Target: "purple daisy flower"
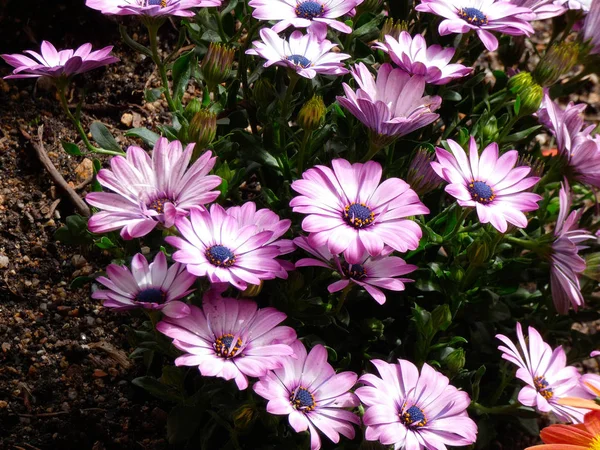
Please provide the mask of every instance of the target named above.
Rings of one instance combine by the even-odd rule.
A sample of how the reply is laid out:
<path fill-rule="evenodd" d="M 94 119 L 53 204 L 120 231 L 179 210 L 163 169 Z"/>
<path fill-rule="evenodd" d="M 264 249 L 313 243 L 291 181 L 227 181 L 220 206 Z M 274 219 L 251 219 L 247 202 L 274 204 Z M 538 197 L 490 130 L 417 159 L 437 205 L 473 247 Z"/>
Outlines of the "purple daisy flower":
<path fill-rule="evenodd" d="M 379 140 L 382 147 L 391 143 L 398 137 L 406 135 L 435 121 L 440 116 L 433 112 L 441 106 L 441 98 L 437 96 L 423 96 L 425 88 L 425 78 L 418 76 L 412 77 L 402 69 L 395 69 L 389 64 L 383 64 L 378 71 L 376 80 L 363 63 L 358 63 L 352 70 L 352 74 L 359 86 L 355 93 L 345 82 L 343 86 L 346 96 L 337 98 L 340 104 L 350 111 L 354 116 L 370 129 L 372 134 Z"/>
<path fill-rule="evenodd" d="M 392 60 L 397 66 L 411 75 L 424 76 L 426 83 L 439 85 L 446 84 L 454 79 L 463 77 L 470 74 L 473 69 L 465 67 L 461 64 L 449 64 L 455 53 L 455 48 L 443 48 L 437 44 L 428 47 L 423 36 L 419 34 L 413 37 L 406 31 L 401 31 L 398 41 L 390 35 L 385 36 L 385 43 L 379 42 L 373 46 L 389 54 Z"/>
<path fill-rule="evenodd" d="M 197 366 L 202 376 L 213 376 L 235 381 L 239 390 L 248 388 L 248 377 L 261 377 L 270 370 L 280 367 L 294 353 L 291 345 L 296 339 L 296 333 L 292 328 L 278 325 L 286 319 L 285 314 L 271 307 L 258 309 L 255 302 L 243 299 L 225 298 L 214 300 L 204 298 L 203 307 L 190 306 L 190 315 L 179 319 L 166 318 L 157 324 L 156 329 L 174 340 L 173 345 L 186 353 L 175 360 L 176 366 Z"/>
<path fill-rule="evenodd" d="M 489 31 L 496 31 L 510 35 L 531 35 L 534 31 L 528 20 L 534 20 L 535 14 L 528 8 L 519 6 L 504 0 L 421 0 L 421 4 L 415 7 L 417 11 L 433 13 L 445 18 L 440 24 L 438 30 L 441 36 L 453 33 L 466 33 L 474 29 L 488 51 L 495 51 L 498 46 L 498 39 Z"/>
<path fill-rule="evenodd" d="M 475 207 L 481 223 L 491 223 L 499 232 L 506 232 L 508 222 L 522 228 L 527 227 L 527 219 L 524 213 L 538 209 L 538 203 L 543 197 L 530 192 L 524 192 L 538 181 L 540 177 L 527 177 L 531 170 L 528 166 L 515 167 L 519 153 L 515 150 L 508 151 L 498 158 L 498 146 L 495 142 L 486 147 L 480 157 L 475 140 L 472 136 L 469 145 L 469 159 L 459 144 L 451 140 L 446 141 L 453 153 L 436 147 L 437 162 L 430 163 L 437 174 L 449 183 L 444 190 L 456 198 L 459 205 L 463 207 Z"/>
<path fill-rule="evenodd" d="M 360 425 L 360 420 L 357 415 L 342 408 L 352 408 L 359 405 L 358 397 L 349 391 L 356 384 L 357 376 L 354 372 L 344 372 L 336 374 L 331 365 L 327 363 L 327 350 L 321 345 L 315 345 L 307 355 L 305 347 L 299 340 L 291 344 L 296 358 L 288 358 L 283 361 L 281 368 L 269 372 L 254 385 L 254 392 L 268 400 L 267 412 L 277 415 L 287 415 L 291 427 L 297 432 L 309 431 L 311 439 L 311 450 L 320 450 L 321 441 L 318 429 L 336 444 L 340 441 L 340 434 L 352 440 L 355 435 L 353 424 Z"/>
<path fill-rule="evenodd" d="M 446 450 L 446 445 L 457 446 L 465 446 L 476 442 L 477 426 L 468 416 L 466 410 L 470 403 L 469 395 L 449 384 L 449 379 L 436 371 L 428 364 L 424 364 L 420 373 L 414 364 L 406 360 L 399 359 L 397 364 L 391 364 L 381 360 L 372 360 L 380 375 L 368 374 L 362 375 L 358 382 L 367 385 L 357 389 L 356 394 L 367 408 L 363 417 L 363 422 L 366 426 L 365 439 L 369 441 L 378 441 L 385 446 L 394 445 L 395 449 L 407 449 L 416 450 L 431 449 Z"/>
<path fill-rule="evenodd" d="M 592 47 L 589 54 L 600 54 L 600 33 L 597 32 L 600 27 L 600 1 L 593 1 L 589 9 L 589 12 L 584 19 L 583 26 L 580 32 L 583 36 L 583 41 L 588 41 Z"/>
<path fill-rule="evenodd" d="M 217 7 L 221 5 L 222 0 L 86 0 L 86 6 L 98 10 L 107 15 L 137 15 L 153 17 L 169 16 L 192 17 L 195 13 L 194 8 L 205 7 Z"/>
<path fill-rule="evenodd" d="M 569 186 L 566 182 L 561 187 L 559 194 L 560 205 L 559 214 L 554 234 L 556 238 L 552 245 L 552 251 L 550 257 L 550 279 L 552 296 L 555 307 L 560 314 L 567 314 L 571 304 L 575 311 L 584 304 L 584 299 L 580 289 L 579 275 L 586 270 L 586 261 L 579 255 L 579 251 L 587 247 L 579 245 L 585 241 L 596 239 L 591 233 L 583 229 L 576 229 L 583 211 L 573 211 L 569 213 L 571 206 L 571 198 Z"/>
<path fill-rule="evenodd" d="M 160 224 L 167 228 L 173 227 L 176 217 L 187 215 L 190 209 L 212 202 L 220 195 L 220 191 L 210 191 L 221 183 L 221 177 L 209 174 L 217 159 L 208 151 L 201 155 L 192 166 L 188 168 L 195 144 L 190 144 L 184 149 L 179 141 L 168 142 L 166 138 L 161 138 L 156 142 L 151 159 L 142 148 L 134 146 L 128 148 L 126 157 L 118 156 L 111 158 L 111 170 L 105 169 L 100 170 L 97 177 L 100 184 L 114 192 L 93 192 L 86 195 L 85 199 L 90 205 L 104 210 L 93 215 L 87 224 L 91 232 L 100 233 L 121 229 L 121 236 L 125 239 L 139 238 L 147 234 Z"/>
<path fill-rule="evenodd" d="M 398 277 L 412 272 L 419 267 L 406 263 L 402 258 L 389 256 L 393 250 L 386 246 L 379 257 L 372 257 L 365 253 L 360 259 L 359 263 L 351 264 L 342 260 L 336 255 L 331 255 L 326 244 L 317 248 L 313 247 L 307 238 L 302 236 L 293 240 L 296 245 L 317 258 L 304 258 L 296 261 L 296 267 L 316 266 L 332 268 L 343 278 L 329 285 L 327 290 L 331 293 L 337 292 L 348 286 L 351 282 L 365 289 L 377 303 L 382 304 L 386 303 L 386 297 L 380 288 L 396 291 L 404 291 L 406 282 L 413 282 L 414 280 Z"/>
<path fill-rule="evenodd" d="M 309 32 L 313 33 L 321 40 L 325 38 L 328 26 L 343 33 L 351 33 L 352 29 L 343 22 L 335 20 L 347 14 L 354 15 L 354 8 L 364 0 L 251 0 L 248 5 L 255 8 L 252 15 L 259 20 L 267 20 L 280 21 L 272 28 L 277 34 L 291 26 L 295 28 L 303 28 L 308 27 Z"/>
<path fill-rule="evenodd" d="M 590 353 L 590 357 L 600 357 L 600 350 L 595 350 L 597 351 L 593 351 Z"/>
<path fill-rule="evenodd" d="M 14 67 L 13 74 L 5 77 L 5 79 L 34 78 L 45 76 L 55 78 L 62 77 L 66 78 L 120 61 L 117 57 L 110 56 L 113 46 L 108 46 L 92 52 L 92 45 L 88 42 L 75 50 L 67 49 L 59 51 L 48 41 L 43 41 L 41 47 L 41 54 L 31 50 L 24 51 L 34 58 L 19 54 L 4 54 L 0 55 L 8 64 Z"/>
<path fill-rule="evenodd" d="M 435 153 L 431 152 L 423 147 L 418 149 L 409 166 L 406 180 L 412 189 L 420 196 L 422 196 L 436 189 L 442 184 L 443 180 L 436 174 L 431 165 L 435 158 Z"/>
<path fill-rule="evenodd" d="M 582 423 L 586 410 L 569 406 L 562 405 L 557 401 L 564 397 L 592 398 L 580 385 L 580 375 L 575 367 L 566 365 L 566 354 L 560 345 L 554 351 L 542 338 L 538 331 L 532 327 L 528 327 L 528 345 L 524 337 L 521 324 L 517 322 L 517 335 L 520 349 L 506 336 L 499 334 L 495 336 L 505 345 L 501 345 L 497 348 L 502 352 L 502 358 L 514 364 L 519 367 L 515 376 L 527 384 L 519 393 L 518 399 L 523 405 L 532 407 L 541 412 L 553 412 L 562 421 L 572 421 Z"/>
<path fill-rule="evenodd" d="M 191 210 L 190 219 L 183 217 L 176 220 L 176 226 L 182 237 L 169 236 L 165 240 L 179 250 L 173 254 L 173 259 L 187 265 L 187 270 L 194 275 L 207 277 L 213 283 L 229 283 L 241 290 L 245 290 L 248 284 L 259 285 L 263 279 L 273 279 L 282 269 L 281 265 L 275 258 L 281 254 L 278 246 L 271 244 L 273 231 L 261 231 L 257 225 L 241 225 L 237 218 L 227 213 L 221 206 L 213 204 L 209 211 L 197 208 Z"/>
<path fill-rule="evenodd" d="M 165 253 L 159 252 L 152 263 L 148 264 L 146 258 L 141 254 L 136 254 L 133 258 L 131 264 L 131 271 L 125 266 L 111 264 L 106 268 L 107 277 L 101 276 L 95 280 L 108 289 L 96 289 L 91 296 L 95 299 L 102 299 L 104 307 L 110 308 L 120 311 L 142 308 L 162 311 L 165 315 L 177 318 L 187 316 L 190 312 L 190 308 L 184 303 L 178 300 L 186 296 L 193 291 L 190 287 L 195 283 L 196 277 L 187 272 L 184 265 L 177 263 L 168 268 Z"/>
<path fill-rule="evenodd" d="M 591 132 L 595 129 L 595 125 L 587 125 L 584 121 L 582 114 L 587 105 L 569 103 L 564 110 L 551 100 L 546 92 L 541 108 L 537 113 L 539 121 L 547 127 L 555 136 L 559 155 L 565 162 L 568 167 L 567 175 L 569 179 L 588 184 L 600 188 L 600 135 L 591 136 Z"/>
<path fill-rule="evenodd" d="M 237 219 L 241 227 L 253 225 L 257 226 L 259 232 L 266 231 L 271 231 L 273 234 L 266 245 L 271 245 L 279 248 L 279 255 L 284 255 L 293 252 L 296 248 L 293 241 L 289 239 L 280 239 L 281 236 L 287 232 L 291 224 L 291 220 L 287 219 L 281 220 L 277 214 L 266 208 L 256 210 L 256 204 L 252 202 L 247 202 L 240 206 L 236 206 L 228 208 L 227 213 Z M 287 279 L 287 271 L 294 270 L 294 264 L 288 261 L 282 260 L 276 260 L 281 266 L 281 270 L 276 273 L 277 277 Z"/>
<path fill-rule="evenodd" d="M 590 11 L 593 4 L 595 0 L 558 0 L 557 2 L 565 6 L 569 9 L 574 10 L 582 10 L 584 13 Z"/>
<path fill-rule="evenodd" d="M 389 178 L 379 185 L 382 174 L 382 166 L 374 161 L 352 164 L 343 159 L 333 159 L 332 164 L 333 170 L 324 166 L 316 166 L 303 173 L 302 179 L 294 181 L 290 187 L 300 194 L 289 202 L 295 212 L 309 215 L 302 221 L 302 229 L 310 233 L 309 238 L 310 245 L 317 247 L 327 244 L 329 251 L 336 255 L 343 252 L 347 262 L 354 264 L 360 264 L 365 250 L 372 256 L 379 256 L 387 245 L 400 252 L 417 249 L 422 233 L 419 224 L 405 217 L 429 213 L 428 209 L 404 181 L 398 178 Z"/>
<path fill-rule="evenodd" d="M 596 374 L 589 373 L 582 375 L 581 380 L 581 386 L 594 398 L 599 397 L 598 393 L 600 392 L 600 375 Z"/>
<path fill-rule="evenodd" d="M 294 31 L 287 40 L 281 38 L 271 29 L 264 28 L 260 30 L 261 41 L 253 41 L 254 48 L 246 51 L 247 54 L 260 56 L 267 60 L 263 67 L 268 67 L 274 64 L 290 68 L 303 77 L 313 79 L 317 74 L 330 75 L 342 75 L 349 72 L 340 61 L 348 59 L 351 55 L 330 51 L 337 45 L 327 40 L 319 40 L 317 36 L 311 33 L 304 35 L 299 31 Z"/>
<path fill-rule="evenodd" d="M 565 13 L 567 9 L 558 2 L 554 0 L 509 0 L 514 6 L 529 8 L 535 15 L 535 20 L 542 20 L 559 16 Z"/>

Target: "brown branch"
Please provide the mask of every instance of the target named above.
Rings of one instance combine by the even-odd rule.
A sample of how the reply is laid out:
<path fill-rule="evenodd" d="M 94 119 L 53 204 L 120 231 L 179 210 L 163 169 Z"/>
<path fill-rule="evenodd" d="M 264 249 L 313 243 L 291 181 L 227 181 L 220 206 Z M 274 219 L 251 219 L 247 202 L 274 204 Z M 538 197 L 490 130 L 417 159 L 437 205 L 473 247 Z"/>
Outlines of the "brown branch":
<path fill-rule="evenodd" d="M 89 217 L 91 214 L 89 207 L 87 205 L 75 191 L 65 180 L 55 167 L 47 154 L 43 145 L 42 135 L 43 133 L 43 124 L 38 129 L 38 137 L 37 141 L 23 129 L 21 129 L 22 135 L 28 140 L 35 151 L 40 161 L 49 174 L 55 184 L 63 190 L 76 209 L 82 216 Z"/>

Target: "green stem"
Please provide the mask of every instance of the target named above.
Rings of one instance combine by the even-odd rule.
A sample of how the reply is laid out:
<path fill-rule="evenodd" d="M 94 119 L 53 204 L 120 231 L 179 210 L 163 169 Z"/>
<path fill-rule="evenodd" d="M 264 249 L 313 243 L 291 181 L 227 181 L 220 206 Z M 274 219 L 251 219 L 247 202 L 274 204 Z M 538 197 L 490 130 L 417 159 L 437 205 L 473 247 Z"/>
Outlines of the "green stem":
<path fill-rule="evenodd" d="M 473 402 L 470 407 L 480 414 L 503 415 L 507 415 L 513 413 L 521 407 L 520 403 L 516 402 L 512 404 L 493 407 L 489 408 L 482 405 L 476 402 Z"/>
<path fill-rule="evenodd" d="M 435 216 L 435 217 L 431 219 L 427 222 L 427 226 L 431 227 L 436 222 L 443 216 L 448 214 L 450 212 L 457 207 L 457 203 L 455 202 L 454 202 Z"/>
<path fill-rule="evenodd" d="M 513 127 L 519 119 L 519 115 L 514 115 L 507 124 L 504 128 L 502 132 L 496 141 L 496 142 L 501 143 L 508 135 L 511 131 Z"/>
<path fill-rule="evenodd" d="M 337 315 L 341 310 L 345 302 L 350 291 L 353 289 L 354 285 L 351 281 L 343 290 L 338 301 L 338 303 L 334 311 L 334 314 Z"/>
<path fill-rule="evenodd" d="M 298 153 L 297 160 L 297 176 L 300 177 L 303 172 L 304 162 L 307 144 L 311 134 L 311 132 L 305 130 L 300 148 Z"/>
<path fill-rule="evenodd" d="M 467 216 L 470 214 L 471 210 L 470 208 L 464 208 L 460 215 L 454 228 L 449 235 L 448 235 L 444 237 L 444 241 L 448 241 L 452 239 L 459 231 L 461 229 L 464 222 Z"/>
<path fill-rule="evenodd" d="M 526 249 L 530 250 L 534 250 L 538 249 L 539 245 L 533 241 L 517 238 L 513 236 L 508 236 L 506 237 L 508 241 L 519 245 Z"/>
<path fill-rule="evenodd" d="M 228 39 L 223 27 L 221 13 L 215 8 L 212 9 L 212 14 L 215 18 L 217 23 L 218 31 L 218 33 L 223 43 L 228 42 Z"/>
<path fill-rule="evenodd" d="M 60 102 L 63 109 L 68 118 L 69 118 L 76 128 L 86 147 L 90 152 L 115 156 L 118 155 L 124 155 L 124 153 L 96 147 L 92 145 L 87 136 L 87 134 L 78 118 L 73 115 L 69 108 L 65 93 L 66 86 L 68 85 L 68 81 L 63 83 L 58 83 L 57 86 Z"/>
<path fill-rule="evenodd" d="M 294 89 L 300 78 L 300 77 L 297 73 L 293 71 L 289 71 L 289 77 L 290 81 L 283 101 L 282 108 L 282 117 L 284 121 L 287 121 L 287 116 L 289 112 L 291 105 L 292 98 Z"/>
<path fill-rule="evenodd" d="M 378 145 L 372 137 L 370 137 L 369 148 L 369 149 L 365 157 L 360 161 L 364 163 L 371 160 L 382 148 L 380 145 Z"/>
<path fill-rule="evenodd" d="M 170 111 L 174 112 L 177 110 L 170 91 L 166 67 L 159 55 L 158 51 L 157 34 L 161 24 L 159 23 L 145 23 L 149 34 L 150 48 L 152 55 L 152 59 L 158 69 L 161 78 L 162 86 L 163 84 L 165 98 L 168 104 Z"/>

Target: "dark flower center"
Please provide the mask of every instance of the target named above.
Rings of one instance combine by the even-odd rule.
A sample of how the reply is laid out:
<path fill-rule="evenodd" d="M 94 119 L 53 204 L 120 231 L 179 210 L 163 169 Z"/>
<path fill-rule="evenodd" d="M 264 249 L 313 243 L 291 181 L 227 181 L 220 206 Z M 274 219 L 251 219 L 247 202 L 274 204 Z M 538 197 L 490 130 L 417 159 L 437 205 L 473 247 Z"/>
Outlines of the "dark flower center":
<path fill-rule="evenodd" d="M 479 26 L 488 24 L 488 19 L 486 15 L 482 13 L 479 9 L 470 7 L 462 8 L 457 12 L 458 16 L 469 23 L 473 25 Z"/>
<path fill-rule="evenodd" d="M 160 197 L 153 200 L 147 205 L 147 208 L 150 209 L 154 210 L 159 213 L 162 214 L 164 213 L 164 207 L 166 203 L 168 203 L 172 202 L 172 200 L 168 198 L 164 197 Z"/>
<path fill-rule="evenodd" d="M 373 222 L 374 218 L 374 214 L 369 207 L 362 203 L 353 203 L 346 206 L 344 211 L 343 216 L 347 223 L 351 225 L 356 228 L 362 228 L 369 225 Z"/>
<path fill-rule="evenodd" d="M 229 267 L 236 263 L 236 259 L 235 254 L 228 248 L 224 246 L 220 245 L 214 245 L 206 250 L 205 254 L 210 263 L 218 267 Z"/>
<path fill-rule="evenodd" d="M 427 420 L 423 411 L 418 407 L 413 405 L 401 414 L 400 418 L 403 423 L 408 427 L 422 427 L 427 424 Z"/>
<path fill-rule="evenodd" d="M 235 337 L 231 334 L 224 334 L 214 342 L 214 347 L 216 354 L 224 358 L 233 358 L 241 348 L 242 342 L 239 337 L 232 349 L 231 347 Z"/>
<path fill-rule="evenodd" d="M 163 8 L 167 6 L 167 0 L 147 0 L 147 6 L 161 6 L 161 8 Z"/>
<path fill-rule="evenodd" d="M 547 400 L 551 399 L 554 395 L 553 393 L 553 389 L 548 387 L 549 385 L 546 379 L 542 376 L 536 376 L 534 379 L 534 385 L 538 393 L 544 397 Z"/>
<path fill-rule="evenodd" d="M 346 269 L 345 270 L 346 275 L 351 278 L 359 280 L 366 277 L 367 276 L 366 271 L 366 269 L 360 264 L 348 264 Z"/>
<path fill-rule="evenodd" d="M 466 187 L 471 195 L 473 200 L 483 204 L 487 204 L 493 201 L 495 197 L 495 195 L 491 187 L 487 183 L 480 181 L 473 181 Z"/>
<path fill-rule="evenodd" d="M 301 55 L 291 55 L 287 57 L 287 60 L 292 62 L 294 64 L 303 68 L 305 68 L 310 67 L 311 63 L 311 61 L 307 58 Z"/>
<path fill-rule="evenodd" d="M 295 9 L 297 16 L 303 18 L 311 20 L 314 18 L 319 17 L 324 11 L 324 6 L 318 2 L 309 0 L 299 3 Z"/>
<path fill-rule="evenodd" d="M 295 409 L 304 411 L 305 412 L 311 411 L 315 409 L 316 403 L 313 395 L 304 387 L 300 386 L 296 390 L 290 397 L 290 401 L 292 405 Z"/>
<path fill-rule="evenodd" d="M 159 288 L 148 288 L 140 291 L 136 296 L 136 301 L 144 303 L 153 303 L 160 304 L 164 303 L 166 297 L 166 293 Z"/>

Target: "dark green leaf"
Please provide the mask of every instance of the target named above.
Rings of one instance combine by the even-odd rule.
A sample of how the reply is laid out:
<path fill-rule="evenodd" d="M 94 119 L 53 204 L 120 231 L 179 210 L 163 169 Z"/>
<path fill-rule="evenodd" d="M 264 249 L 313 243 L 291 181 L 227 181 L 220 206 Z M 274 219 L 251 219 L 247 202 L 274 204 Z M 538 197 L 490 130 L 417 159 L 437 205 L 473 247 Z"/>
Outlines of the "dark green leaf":
<path fill-rule="evenodd" d="M 132 380 L 132 384 L 145 390 L 152 395 L 162 400 L 172 402 L 180 402 L 183 400 L 179 391 L 161 382 L 155 378 L 148 376 L 142 376 Z"/>
<path fill-rule="evenodd" d="M 136 137 L 141 139 L 148 145 L 152 147 L 154 146 L 156 142 L 160 137 L 160 135 L 143 127 L 138 128 L 134 128 L 129 130 L 125 132 L 125 136 L 130 137 Z"/>
<path fill-rule="evenodd" d="M 164 88 L 156 88 L 152 89 L 149 89 L 144 92 L 144 97 L 146 101 L 147 102 L 151 103 L 156 101 L 161 98 L 162 93 L 164 92 Z"/>
<path fill-rule="evenodd" d="M 195 59 L 194 52 L 189 52 L 180 57 L 174 62 L 172 71 L 173 83 L 173 96 L 176 101 L 180 102 L 181 99 L 187 87 L 191 75 L 193 62 L 195 64 Z"/>
<path fill-rule="evenodd" d="M 81 156 L 83 155 L 79 148 L 76 144 L 67 142 L 63 140 L 62 142 L 61 140 L 61 144 L 66 153 L 67 153 L 74 156 Z"/>
<path fill-rule="evenodd" d="M 121 152 L 123 151 L 111 133 L 105 125 L 98 121 L 94 121 L 90 126 L 90 131 L 94 140 L 103 148 L 109 150 Z"/>

